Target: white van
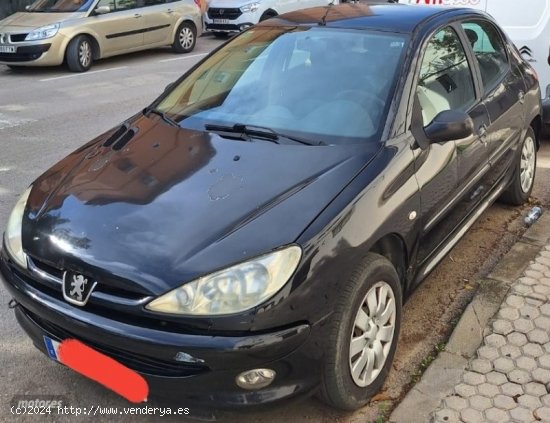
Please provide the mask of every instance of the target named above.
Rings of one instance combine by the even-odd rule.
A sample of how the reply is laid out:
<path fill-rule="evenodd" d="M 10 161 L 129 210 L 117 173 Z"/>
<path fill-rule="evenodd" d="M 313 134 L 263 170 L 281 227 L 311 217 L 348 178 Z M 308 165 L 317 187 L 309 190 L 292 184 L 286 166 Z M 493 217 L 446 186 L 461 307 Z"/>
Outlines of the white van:
<path fill-rule="evenodd" d="M 543 101 L 543 118 L 546 125 L 550 125 L 550 0 L 417 0 L 399 0 L 399 3 L 439 5 L 480 9 L 490 14 L 507 33 L 525 59 L 529 61 L 538 73 Z"/>
<path fill-rule="evenodd" d="M 237 33 L 261 21 L 277 15 L 302 9 L 320 6 L 326 6 L 331 3 L 338 4 L 339 0 L 228 0 L 211 0 L 204 17 L 205 30 L 214 32 L 217 35 L 222 35 L 228 33 Z"/>

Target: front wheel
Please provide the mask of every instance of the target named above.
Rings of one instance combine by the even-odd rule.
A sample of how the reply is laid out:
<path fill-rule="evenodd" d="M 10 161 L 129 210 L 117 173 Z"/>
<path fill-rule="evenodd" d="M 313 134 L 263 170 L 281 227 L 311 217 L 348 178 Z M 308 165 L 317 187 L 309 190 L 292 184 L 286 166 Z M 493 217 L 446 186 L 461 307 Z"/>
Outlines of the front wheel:
<path fill-rule="evenodd" d="M 515 165 L 514 173 L 512 181 L 509 187 L 502 195 L 501 200 L 506 203 L 512 205 L 521 205 L 528 201 L 532 191 L 536 172 L 537 156 L 536 136 L 532 128 L 529 128 L 522 143 L 520 156 Z"/>
<path fill-rule="evenodd" d="M 334 407 L 345 410 L 355 410 L 365 405 L 381 388 L 388 374 L 395 353 L 400 327 L 402 304 L 401 286 L 397 272 L 391 263 L 385 257 L 370 252 L 343 288 L 328 327 L 326 351 L 321 392 L 324 401 Z"/>
<path fill-rule="evenodd" d="M 66 57 L 67 65 L 70 71 L 75 72 L 86 72 L 91 68 L 93 60 L 93 51 L 90 39 L 87 36 L 81 35 L 72 39 L 67 48 Z"/>
<path fill-rule="evenodd" d="M 189 22 L 183 22 L 178 28 L 176 32 L 175 38 L 172 47 L 175 53 L 187 53 L 191 52 L 194 48 L 196 43 L 196 29 L 194 25 Z"/>

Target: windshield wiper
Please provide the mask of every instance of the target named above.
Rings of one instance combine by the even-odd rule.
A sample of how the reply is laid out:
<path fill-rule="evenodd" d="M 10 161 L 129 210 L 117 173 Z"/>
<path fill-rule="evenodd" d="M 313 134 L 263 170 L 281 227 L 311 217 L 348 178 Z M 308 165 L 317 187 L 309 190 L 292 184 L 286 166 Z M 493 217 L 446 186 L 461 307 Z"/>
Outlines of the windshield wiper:
<path fill-rule="evenodd" d="M 144 115 L 148 116 L 151 113 L 155 114 L 161 117 L 164 121 L 172 126 L 177 127 L 179 128 L 180 126 L 177 122 L 169 117 L 163 112 L 157 109 L 151 107 L 147 107 L 144 111 Z"/>
<path fill-rule="evenodd" d="M 206 124 L 205 127 L 206 130 L 218 133 L 224 133 L 234 135 L 239 139 L 248 140 L 252 137 L 264 139 L 279 144 L 279 138 L 282 137 L 306 145 L 321 145 L 324 143 L 315 143 L 295 136 L 282 133 L 268 127 L 267 127 L 237 123 L 231 126 L 227 125 Z"/>

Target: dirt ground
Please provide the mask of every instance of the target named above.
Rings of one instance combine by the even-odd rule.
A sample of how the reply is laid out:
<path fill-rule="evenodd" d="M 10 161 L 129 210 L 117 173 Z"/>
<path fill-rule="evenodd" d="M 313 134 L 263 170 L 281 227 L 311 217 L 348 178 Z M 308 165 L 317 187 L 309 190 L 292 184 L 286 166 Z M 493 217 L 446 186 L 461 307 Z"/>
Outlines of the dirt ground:
<path fill-rule="evenodd" d="M 545 140 L 539 153 L 536 183 L 530 204 L 520 208 L 509 207 L 498 203 L 486 211 L 461 241 L 415 292 L 405 304 L 399 342 L 394 364 L 384 388 L 366 407 L 353 413 L 341 413 L 327 407 L 315 398 L 265 412 L 242 415 L 227 415 L 218 420 L 233 423 L 247 421 L 258 423 L 278 422 L 353 423 L 382 422 L 420 376 L 423 370 L 435 356 L 435 352 L 443 347 L 464 309 L 477 290 L 476 281 L 488 274 L 499 259 L 507 252 L 526 229 L 522 219 L 531 207 L 539 204 L 546 210 L 550 205 L 550 154 L 550 140 Z"/>

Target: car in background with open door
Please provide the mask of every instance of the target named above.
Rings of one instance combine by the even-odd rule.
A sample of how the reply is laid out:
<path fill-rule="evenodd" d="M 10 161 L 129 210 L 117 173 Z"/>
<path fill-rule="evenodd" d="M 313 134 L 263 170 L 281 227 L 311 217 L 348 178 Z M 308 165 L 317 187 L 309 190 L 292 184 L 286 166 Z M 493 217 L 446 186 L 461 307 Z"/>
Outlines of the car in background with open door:
<path fill-rule="evenodd" d="M 16 13 L 0 21 L 0 63 L 13 68 L 24 66 L 56 66 L 65 62 L 71 71 L 82 72 L 89 70 L 95 60 L 112 56 L 158 47 L 170 45 L 176 53 L 188 53 L 194 49 L 197 38 L 202 33 L 202 20 L 199 0 L 76 0 L 72 1 L 60 0 L 37 0 L 22 12 Z"/>

